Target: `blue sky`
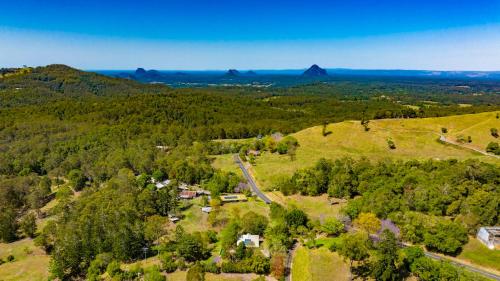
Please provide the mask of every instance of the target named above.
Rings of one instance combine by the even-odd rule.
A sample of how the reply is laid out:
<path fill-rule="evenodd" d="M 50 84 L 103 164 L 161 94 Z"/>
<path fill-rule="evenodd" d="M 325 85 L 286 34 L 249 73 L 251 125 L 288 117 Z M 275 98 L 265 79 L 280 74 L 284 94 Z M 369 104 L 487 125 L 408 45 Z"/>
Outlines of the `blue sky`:
<path fill-rule="evenodd" d="M 219 0 L 98 1 L 92 0 L 48 1 L 25 0 L 21 1 L 2 1 L 0 12 L 0 66 L 41 65 L 52 63 L 63 63 L 85 69 L 128 69 L 138 67 L 162 69 L 270 69 L 303 68 L 313 63 L 326 67 L 381 69 L 491 70 L 500 70 L 500 0 L 452 1 L 370 1 L 269 1 Z"/>

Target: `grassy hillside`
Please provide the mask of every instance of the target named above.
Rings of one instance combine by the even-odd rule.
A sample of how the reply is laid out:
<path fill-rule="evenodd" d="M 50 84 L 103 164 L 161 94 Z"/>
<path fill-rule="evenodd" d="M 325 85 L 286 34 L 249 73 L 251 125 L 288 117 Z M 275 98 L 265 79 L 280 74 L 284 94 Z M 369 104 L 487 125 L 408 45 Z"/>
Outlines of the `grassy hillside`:
<path fill-rule="evenodd" d="M 0 265 L 0 280 L 7 281 L 12 281 L 29 280 L 38 281 L 47 280 L 48 276 L 49 257 L 44 252 L 44 251 L 34 245 L 32 239 L 24 239 L 8 244 L 0 243 L 0 259 L 6 260 L 7 256 L 12 255 L 14 256 L 14 261 Z"/>
<path fill-rule="evenodd" d="M 438 139 L 443 127 L 449 129 L 446 135 L 449 140 L 455 140 L 458 135 L 471 136 L 473 142 L 465 145 L 483 150 L 490 141 L 499 141 L 490 135 L 490 128 L 500 128 L 500 119 L 496 119 L 496 112 L 483 113 L 445 117 L 417 119 L 395 119 L 373 120 L 369 123 L 370 130 L 365 132 L 359 121 L 347 121 L 328 125 L 326 129 L 332 133 L 324 138 L 322 134 L 322 126 L 312 127 L 298 132 L 292 135 L 298 139 L 300 146 L 297 150 L 295 161 L 291 161 L 289 156 L 265 153 L 257 159 L 257 165 L 253 167 L 254 176 L 263 187 L 271 187 L 275 179 L 281 175 L 290 175 L 298 169 L 312 166 L 322 157 L 330 159 L 345 157 L 366 157 L 373 160 L 380 160 L 388 157 L 399 159 L 447 159 L 451 158 L 462 159 L 477 158 L 483 161 L 500 163 L 500 160 L 466 149 L 440 143 Z M 389 149 L 387 143 L 388 138 L 395 142 L 396 149 Z"/>

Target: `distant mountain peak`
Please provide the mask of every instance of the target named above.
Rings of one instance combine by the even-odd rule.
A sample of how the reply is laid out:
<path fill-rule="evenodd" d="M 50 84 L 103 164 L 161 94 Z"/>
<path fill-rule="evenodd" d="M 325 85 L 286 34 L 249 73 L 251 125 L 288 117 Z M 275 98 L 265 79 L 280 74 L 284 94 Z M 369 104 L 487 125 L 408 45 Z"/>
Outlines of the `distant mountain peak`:
<path fill-rule="evenodd" d="M 247 76 L 255 76 L 258 74 L 254 71 L 250 70 L 245 73 Z"/>
<path fill-rule="evenodd" d="M 326 70 L 322 68 L 315 64 L 314 64 L 301 75 L 311 77 L 316 77 L 327 76 L 328 74 Z"/>
<path fill-rule="evenodd" d="M 136 75 L 142 75 L 146 74 L 146 70 L 143 68 L 137 68 L 135 72 Z"/>
<path fill-rule="evenodd" d="M 224 75 L 233 77 L 237 76 L 240 76 L 240 72 L 238 70 L 234 69 L 229 69 L 226 73 L 226 74 Z"/>

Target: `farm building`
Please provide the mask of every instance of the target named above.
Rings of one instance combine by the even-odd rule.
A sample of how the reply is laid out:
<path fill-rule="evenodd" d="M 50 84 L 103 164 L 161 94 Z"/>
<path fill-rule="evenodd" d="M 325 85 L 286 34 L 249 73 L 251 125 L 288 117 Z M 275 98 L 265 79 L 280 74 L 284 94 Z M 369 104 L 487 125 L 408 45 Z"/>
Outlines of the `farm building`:
<path fill-rule="evenodd" d="M 247 201 L 247 197 L 245 195 L 241 194 L 228 194 L 220 196 L 221 201 L 225 203 L 230 202 L 236 202 L 243 201 Z"/>
<path fill-rule="evenodd" d="M 498 247 L 500 247 L 500 226 L 496 226 L 494 227 L 481 227 L 478 232 L 477 235 L 477 239 L 485 245 L 490 249 L 494 249 Z"/>
<path fill-rule="evenodd" d="M 180 192 L 179 197 L 179 198 L 184 199 L 192 199 L 196 197 L 197 196 L 197 192 L 195 191 L 184 190 Z"/>
<path fill-rule="evenodd" d="M 256 235 L 246 234 L 244 235 L 243 235 L 238 239 L 237 244 L 238 245 L 242 243 L 244 243 L 246 247 L 259 247 L 260 243 L 260 239 L 259 235 Z"/>

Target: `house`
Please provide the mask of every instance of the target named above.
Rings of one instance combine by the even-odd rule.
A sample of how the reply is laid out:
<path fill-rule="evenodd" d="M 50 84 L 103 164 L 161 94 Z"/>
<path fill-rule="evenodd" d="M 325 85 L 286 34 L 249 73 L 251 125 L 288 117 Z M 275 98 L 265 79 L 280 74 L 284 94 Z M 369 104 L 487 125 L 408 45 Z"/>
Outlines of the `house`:
<path fill-rule="evenodd" d="M 230 202 L 234 202 L 247 201 L 247 197 L 245 195 L 241 194 L 227 194 L 225 195 L 221 195 L 220 197 L 221 201 L 225 203 Z"/>
<path fill-rule="evenodd" d="M 183 183 L 181 183 L 178 187 L 178 189 L 184 190 L 188 190 L 189 188 L 187 184 Z"/>
<path fill-rule="evenodd" d="M 170 184 L 171 181 L 167 179 L 168 180 L 165 180 L 161 182 L 157 182 L 155 185 L 157 189 L 160 189 Z"/>
<path fill-rule="evenodd" d="M 244 234 L 238 239 L 237 244 L 238 245 L 242 243 L 247 247 L 259 247 L 260 243 L 260 239 L 259 235 Z"/>
<path fill-rule="evenodd" d="M 197 196 L 197 192 L 195 191 L 184 190 L 180 192 L 179 197 L 179 198 L 184 199 L 192 199 L 196 197 Z"/>
<path fill-rule="evenodd" d="M 212 209 L 212 207 L 208 206 L 204 206 L 206 207 L 202 207 L 201 210 L 201 211 L 206 213 L 210 213 Z"/>
<path fill-rule="evenodd" d="M 476 238 L 490 249 L 494 249 L 498 247 L 500 247 L 500 226 L 497 226 L 493 227 L 481 227 L 478 232 Z"/>

